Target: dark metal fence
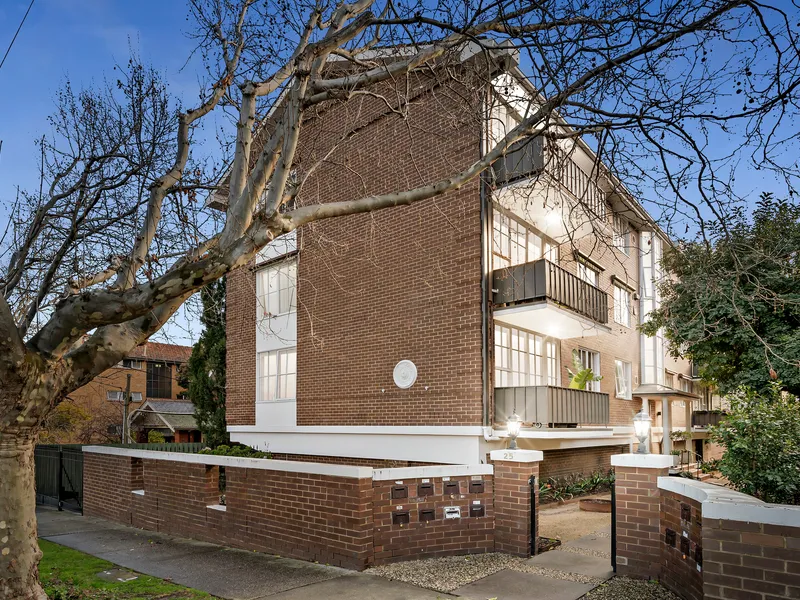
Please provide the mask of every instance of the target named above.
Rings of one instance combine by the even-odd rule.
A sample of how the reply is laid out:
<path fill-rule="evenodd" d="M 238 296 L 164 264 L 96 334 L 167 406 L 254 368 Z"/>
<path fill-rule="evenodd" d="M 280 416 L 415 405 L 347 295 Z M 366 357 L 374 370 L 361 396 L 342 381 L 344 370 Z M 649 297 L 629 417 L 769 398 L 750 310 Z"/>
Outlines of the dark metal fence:
<path fill-rule="evenodd" d="M 616 534 L 616 493 L 615 482 L 612 482 L 611 487 L 611 564 L 613 572 L 616 573 L 617 569 L 616 562 L 617 545 Z"/>
<path fill-rule="evenodd" d="M 83 460 L 82 445 L 37 445 L 35 449 L 35 467 L 36 495 L 38 503 L 57 506 L 60 510 L 65 508 L 82 512 L 83 498 Z"/>

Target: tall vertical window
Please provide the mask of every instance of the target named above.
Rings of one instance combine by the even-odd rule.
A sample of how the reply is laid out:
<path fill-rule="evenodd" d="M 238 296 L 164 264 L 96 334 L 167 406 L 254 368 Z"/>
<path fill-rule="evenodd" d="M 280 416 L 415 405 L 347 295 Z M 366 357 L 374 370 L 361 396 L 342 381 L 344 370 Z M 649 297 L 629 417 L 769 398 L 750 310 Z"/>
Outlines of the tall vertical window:
<path fill-rule="evenodd" d="M 615 377 L 616 397 L 624 399 L 632 399 L 632 370 L 631 363 L 619 360 L 615 360 Z"/>
<path fill-rule="evenodd" d="M 675 389 L 674 384 L 674 377 L 673 373 L 665 372 L 664 379 L 664 385 L 672 389 Z"/>
<path fill-rule="evenodd" d="M 631 239 L 631 232 L 629 224 L 625 218 L 618 215 L 614 215 L 613 220 L 613 242 L 614 246 L 626 255 L 630 255 Z"/>
<path fill-rule="evenodd" d="M 600 376 L 600 354 L 597 352 L 585 349 L 579 349 L 578 351 L 580 360 L 583 367 L 592 369 L 594 376 Z M 586 390 L 600 392 L 600 382 L 593 380 L 588 382 L 587 383 Z"/>
<path fill-rule="evenodd" d="M 593 268 L 587 264 L 583 262 L 577 262 L 577 270 L 579 278 L 584 281 L 594 286 L 598 286 L 599 275 L 599 271 Z"/>
<path fill-rule="evenodd" d="M 157 398 L 170 399 L 172 396 L 172 369 L 170 364 L 148 361 L 146 364 L 146 394 L 148 398 Z"/>
<path fill-rule="evenodd" d="M 511 217 L 495 207 L 493 221 L 493 268 L 503 268 L 535 261 L 543 257 L 552 262 L 558 262 L 558 247 L 537 232 L 527 227 L 519 221 Z"/>
<path fill-rule="evenodd" d="M 290 260 L 258 270 L 256 284 L 257 290 L 258 318 L 272 317 L 295 311 L 296 307 L 296 261 Z"/>
<path fill-rule="evenodd" d="M 295 348 L 258 353 L 258 363 L 257 367 L 258 385 L 257 397 L 260 401 L 269 401 L 296 398 L 297 365 Z"/>
<path fill-rule="evenodd" d="M 629 327 L 631 326 L 631 294 L 628 290 L 620 286 L 614 285 L 614 321 L 619 324 Z"/>
<path fill-rule="evenodd" d="M 558 385 L 559 375 L 558 341 L 546 337 L 539 334 L 501 325 L 495 325 L 495 387 L 518 387 L 542 385 Z"/>

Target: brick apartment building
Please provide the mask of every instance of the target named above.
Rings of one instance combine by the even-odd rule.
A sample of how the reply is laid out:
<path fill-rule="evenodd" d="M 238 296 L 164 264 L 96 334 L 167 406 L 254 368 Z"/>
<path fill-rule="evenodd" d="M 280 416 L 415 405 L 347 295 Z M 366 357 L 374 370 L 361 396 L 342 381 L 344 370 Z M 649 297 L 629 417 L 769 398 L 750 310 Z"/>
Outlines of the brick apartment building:
<path fill-rule="evenodd" d="M 47 430 L 46 440 L 61 443 L 88 443 L 112 440 L 121 436 L 124 400 L 127 383 L 127 375 L 131 375 L 131 401 L 129 409 L 132 418 L 133 432 L 146 441 L 148 430 L 155 429 L 162 432 L 167 440 L 179 442 L 201 441 L 193 415 L 193 405 L 182 397 L 186 390 L 177 382 L 177 372 L 180 366 L 186 363 L 192 351 L 191 347 L 153 342 L 148 342 L 136 348 L 123 360 L 71 394 L 59 408 L 71 414 L 71 426 L 65 426 L 62 431 Z"/>
<path fill-rule="evenodd" d="M 609 467 L 609 455 L 630 449 L 633 415 L 644 406 L 654 418 L 653 450 L 668 453 L 671 445 L 661 430 L 687 427 L 697 390 L 689 364 L 666 356 L 663 337 L 646 338 L 635 328 L 658 301 L 659 261 L 668 240 L 642 206 L 601 166 L 586 144 L 562 141 L 548 147 L 536 140 L 516 145 L 482 177 L 440 197 L 403 207 L 316 223 L 273 241 L 252 264 L 228 276 L 228 424 L 232 440 L 271 451 L 278 457 L 367 465 L 484 462 L 488 451 L 507 446 L 506 418 L 516 411 L 525 423 L 517 443 L 521 448 L 543 450 L 542 477 Z M 381 101 L 370 97 L 331 105 L 303 127 L 298 162 L 326 155 L 333 139 L 339 144 L 304 186 L 297 202 L 337 201 L 427 183 L 466 167 L 517 121 L 532 92 L 518 72 L 512 54 L 493 67 L 494 86 L 470 85 L 470 72 L 489 67 L 465 58 L 458 79 L 413 78 L 405 120 Z M 567 389 L 574 354 L 603 378 L 583 390 Z"/>

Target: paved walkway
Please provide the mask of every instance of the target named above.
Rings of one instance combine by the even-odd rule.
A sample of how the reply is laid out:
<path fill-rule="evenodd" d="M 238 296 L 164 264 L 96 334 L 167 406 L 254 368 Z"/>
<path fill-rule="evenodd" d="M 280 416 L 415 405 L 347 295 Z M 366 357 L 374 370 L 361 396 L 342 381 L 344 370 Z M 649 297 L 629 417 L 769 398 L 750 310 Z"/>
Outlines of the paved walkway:
<path fill-rule="evenodd" d="M 432 600 L 459 597 L 477 600 L 492 598 L 500 600 L 576 600 L 611 575 L 607 554 L 610 548 L 610 539 L 605 532 L 568 542 L 562 550 L 546 553 L 530 560 L 531 572 L 501 571 L 460 588 L 451 596 L 373 575 L 264 554 L 233 549 L 131 528 L 100 519 L 44 508 L 38 511 L 40 537 L 104 559 L 131 570 L 162 578 L 230 600 L 295 600 L 336 596 L 354 600 Z"/>

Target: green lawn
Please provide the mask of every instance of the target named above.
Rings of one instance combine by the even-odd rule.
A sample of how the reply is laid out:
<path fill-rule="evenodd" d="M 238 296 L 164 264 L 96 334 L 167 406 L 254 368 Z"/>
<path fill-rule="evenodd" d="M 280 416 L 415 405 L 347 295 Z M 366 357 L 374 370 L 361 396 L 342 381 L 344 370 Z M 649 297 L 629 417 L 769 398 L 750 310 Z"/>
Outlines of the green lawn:
<path fill-rule="evenodd" d="M 127 582 L 107 582 L 96 577 L 100 572 L 117 567 L 112 563 L 45 540 L 40 540 L 39 544 L 43 554 L 40 566 L 40 579 L 50 600 L 209 600 L 214 598 L 208 594 L 170 583 L 160 579 L 140 574 L 136 580 Z"/>

